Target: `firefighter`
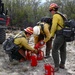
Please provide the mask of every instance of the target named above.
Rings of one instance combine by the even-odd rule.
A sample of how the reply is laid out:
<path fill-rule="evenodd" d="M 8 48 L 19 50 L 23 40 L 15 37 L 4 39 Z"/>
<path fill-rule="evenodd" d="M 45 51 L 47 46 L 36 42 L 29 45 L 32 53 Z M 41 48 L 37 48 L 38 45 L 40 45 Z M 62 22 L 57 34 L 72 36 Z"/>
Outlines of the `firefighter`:
<path fill-rule="evenodd" d="M 38 47 L 36 48 L 40 47 L 40 48 L 46 44 L 46 53 L 45 58 L 49 58 L 50 56 L 50 52 L 52 45 L 52 39 L 50 39 L 50 24 L 45 22 L 41 20 L 40 23 L 39 21 L 37 26 L 34 26 L 33 31 L 34 37 L 35 47 Z"/>
<path fill-rule="evenodd" d="M 25 60 L 26 58 L 25 57 L 25 53 L 24 55 L 25 51 L 25 50 L 30 51 L 36 53 L 37 52 L 36 49 L 33 48 L 29 45 L 27 40 L 28 40 L 33 33 L 33 28 L 31 27 L 26 27 L 28 28 L 24 29 L 25 30 L 15 36 L 14 43 L 20 47 L 21 48 L 17 51 L 13 51 L 11 56 L 10 59 L 11 61 L 11 58 L 14 59 L 21 61 Z"/>
<path fill-rule="evenodd" d="M 64 69 L 65 68 L 65 61 L 66 61 L 66 43 L 64 37 L 61 32 L 63 27 L 64 28 L 64 19 L 62 18 L 62 16 L 56 13 L 58 13 L 59 6 L 56 3 L 52 3 L 52 4 L 51 3 L 49 9 L 50 12 L 53 15 L 53 19 L 52 20 L 51 34 L 50 34 L 50 39 L 51 39 L 51 37 L 53 37 L 56 34 L 56 36 L 53 43 L 53 47 L 52 47 L 52 56 L 54 61 L 55 68 L 54 68 L 55 72 L 59 70 L 59 68 Z M 60 51 L 60 59 L 62 59 L 59 61 L 59 51 Z M 61 25 L 59 26 L 59 25 Z M 59 50 L 59 51 L 58 50 Z"/>

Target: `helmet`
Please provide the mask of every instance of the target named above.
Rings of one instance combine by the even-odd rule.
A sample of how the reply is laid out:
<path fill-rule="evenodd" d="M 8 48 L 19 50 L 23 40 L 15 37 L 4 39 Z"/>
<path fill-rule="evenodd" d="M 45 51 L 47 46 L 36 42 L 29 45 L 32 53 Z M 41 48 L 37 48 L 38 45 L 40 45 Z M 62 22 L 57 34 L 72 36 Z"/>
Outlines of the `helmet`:
<path fill-rule="evenodd" d="M 50 3 L 49 11 L 53 10 L 57 11 L 59 7 L 56 3 L 52 3 L 51 5 Z"/>
<path fill-rule="evenodd" d="M 35 26 L 33 29 L 33 34 L 35 35 L 39 35 L 40 34 L 40 30 L 39 26 Z"/>
<path fill-rule="evenodd" d="M 33 33 L 33 28 L 31 27 L 26 27 L 28 28 L 24 29 L 24 31 L 32 35 Z"/>

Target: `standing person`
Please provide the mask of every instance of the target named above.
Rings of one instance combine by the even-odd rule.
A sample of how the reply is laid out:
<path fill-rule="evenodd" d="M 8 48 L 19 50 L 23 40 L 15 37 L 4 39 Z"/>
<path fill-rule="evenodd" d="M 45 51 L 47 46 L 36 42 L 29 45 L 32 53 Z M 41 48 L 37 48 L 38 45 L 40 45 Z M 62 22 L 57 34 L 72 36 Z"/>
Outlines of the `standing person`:
<path fill-rule="evenodd" d="M 12 61 L 13 61 L 13 59 L 17 60 L 22 61 L 26 59 L 25 54 L 25 50 L 33 52 L 37 53 L 35 52 L 37 52 L 36 49 L 33 48 L 29 45 L 27 40 L 28 40 L 33 33 L 33 28 L 31 27 L 26 27 L 28 28 L 24 29 L 24 31 L 21 31 L 23 32 L 16 34 L 18 35 L 13 36 L 16 37 L 14 39 L 14 43 L 17 47 L 18 45 L 18 47 L 13 49 L 11 52 L 11 54 L 9 54 L 9 60 Z M 19 46 L 19 49 L 16 49 L 18 48 Z"/>
<path fill-rule="evenodd" d="M 50 28 L 49 30 L 50 26 L 49 23 L 44 22 L 44 18 L 42 18 L 38 25 L 39 26 L 34 26 L 33 30 L 34 38 L 35 45 L 38 45 L 36 44 L 40 45 L 41 44 L 43 46 L 46 42 L 46 54 L 45 58 L 49 58 L 50 56 L 50 52 L 52 45 L 52 39 L 50 39 Z M 40 44 L 39 43 L 40 40 Z M 42 41 L 41 42 L 41 40 L 42 40 Z"/>
<path fill-rule="evenodd" d="M 61 32 L 61 31 L 64 26 L 64 20 L 60 14 L 58 14 L 58 10 L 59 6 L 55 3 L 51 3 L 53 4 L 50 4 L 49 10 L 52 15 L 53 15 L 52 24 L 51 31 L 50 38 L 54 36 L 56 34 L 53 44 L 52 53 L 53 61 L 54 59 L 55 69 L 54 68 L 55 72 L 59 70 L 59 66 L 62 70 L 63 69 L 65 68 L 66 54 L 66 43 L 64 37 Z M 61 59 L 59 62 L 59 54 L 58 50 L 60 50 L 60 59 Z M 59 25 L 60 25 L 60 26 L 59 27 Z"/>

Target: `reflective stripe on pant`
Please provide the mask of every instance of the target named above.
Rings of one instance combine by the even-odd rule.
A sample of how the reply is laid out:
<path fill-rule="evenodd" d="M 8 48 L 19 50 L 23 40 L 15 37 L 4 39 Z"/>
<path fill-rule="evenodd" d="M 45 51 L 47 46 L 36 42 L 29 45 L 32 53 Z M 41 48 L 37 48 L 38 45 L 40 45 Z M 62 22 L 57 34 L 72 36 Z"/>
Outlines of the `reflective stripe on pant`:
<path fill-rule="evenodd" d="M 66 56 L 66 43 L 64 37 L 61 35 L 57 36 L 56 37 L 54 40 L 52 51 L 52 56 L 54 61 L 55 67 L 59 67 L 59 52 L 60 54 L 60 59 L 61 59 L 60 63 L 65 64 Z M 61 52 L 58 51 L 59 49 L 60 51 Z"/>

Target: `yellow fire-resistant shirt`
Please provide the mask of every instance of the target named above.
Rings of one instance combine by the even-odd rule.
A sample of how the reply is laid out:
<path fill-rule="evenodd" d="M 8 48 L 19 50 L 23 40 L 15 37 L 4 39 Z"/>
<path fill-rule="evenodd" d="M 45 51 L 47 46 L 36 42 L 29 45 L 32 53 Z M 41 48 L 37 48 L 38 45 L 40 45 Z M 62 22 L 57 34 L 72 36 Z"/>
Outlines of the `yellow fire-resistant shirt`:
<path fill-rule="evenodd" d="M 40 31 L 40 33 L 46 36 L 43 41 L 46 42 L 50 39 L 50 32 L 49 27 L 50 25 L 46 23 L 43 22 L 39 24 L 42 24 L 43 24 L 44 28 L 43 26 L 44 29 L 42 31 L 42 27 L 39 25 Z M 34 39 L 35 45 L 38 41 L 38 38 L 39 36 L 34 35 Z"/>
<path fill-rule="evenodd" d="M 35 50 L 35 49 L 31 47 L 28 43 L 27 38 L 24 32 L 23 34 L 19 35 L 16 39 L 15 37 L 14 43 L 20 46 L 20 49 L 22 47 L 28 50 Z"/>
<path fill-rule="evenodd" d="M 55 33 L 57 30 L 61 30 L 61 27 L 63 28 L 64 27 L 64 21 L 61 15 L 58 14 L 55 14 L 53 15 L 53 20 L 52 20 L 51 34 L 50 34 L 50 39 L 51 37 L 54 37 Z M 58 24 L 60 24 L 58 25 Z M 61 25 L 59 26 L 59 25 Z M 62 26 L 60 27 L 60 26 Z"/>

